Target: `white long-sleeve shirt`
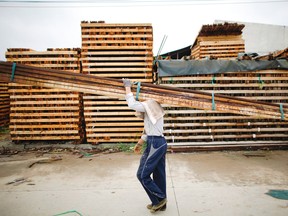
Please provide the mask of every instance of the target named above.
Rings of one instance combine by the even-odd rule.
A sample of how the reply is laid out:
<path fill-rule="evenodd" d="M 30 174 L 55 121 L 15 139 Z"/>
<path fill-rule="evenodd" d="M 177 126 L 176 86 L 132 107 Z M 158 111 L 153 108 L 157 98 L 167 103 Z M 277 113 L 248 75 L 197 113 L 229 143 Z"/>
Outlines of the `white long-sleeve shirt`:
<path fill-rule="evenodd" d="M 129 107 L 134 110 L 139 112 L 143 112 L 144 114 L 144 132 L 140 139 L 147 141 L 147 136 L 163 136 L 163 131 L 164 121 L 163 117 L 157 120 L 157 121 L 154 125 L 151 121 L 148 116 L 142 103 L 138 101 L 135 100 L 133 95 L 132 93 L 128 93 L 127 95 L 126 93 L 126 100 L 128 104 Z"/>

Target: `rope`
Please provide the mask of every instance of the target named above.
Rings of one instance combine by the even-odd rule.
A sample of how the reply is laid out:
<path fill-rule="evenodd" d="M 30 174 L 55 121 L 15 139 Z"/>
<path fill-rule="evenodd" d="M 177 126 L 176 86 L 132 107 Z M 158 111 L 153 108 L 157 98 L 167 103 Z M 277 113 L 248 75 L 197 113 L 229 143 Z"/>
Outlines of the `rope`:
<path fill-rule="evenodd" d="M 212 110 L 215 110 L 216 108 L 214 96 L 214 91 L 212 91 Z"/>
<path fill-rule="evenodd" d="M 262 89 L 265 83 L 261 78 L 260 74 L 257 74 L 258 77 L 259 89 Z"/>
<path fill-rule="evenodd" d="M 84 216 L 82 214 L 75 210 L 69 210 L 71 211 L 67 211 L 53 216 L 58 216 L 71 213 L 76 213 L 81 216 Z"/>
<path fill-rule="evenodd" d="M 212 92 L 212 110 L 215 110 L 216 108 L 214 94 L 214 90 Z M 216 80 L 215 74 L 213 74 L 211 82 L 212 85 L 214 85 Z M 214 89 L 214 87 L 212 88 Z"/>
<path fill-rule="evenodd" d="M 139 97 L 141 86 L 141 82 L 138 82 L 137 85 L 136 97 L 136 101 L 140 100 L 139 99 Z"/>
<path fill-rule="evenodd" d="M 284 104 L 280 103 L 280 110 L 281 116 L 281 120 L 284 120 L 284 114 L 283 105 Z"/>
<path fill-rule="evenodd" d="M 215 84 L 216 80 L 215 74 L 213 74 L 211 83 L 214 84 Z"/>
<path fill-rule="evenodd" d="M 10 81 L 13 82 L 15 74 L 16 67 L 16 63 L 14 62 L 13 61 L 12 68 L 12 72 Z"/>

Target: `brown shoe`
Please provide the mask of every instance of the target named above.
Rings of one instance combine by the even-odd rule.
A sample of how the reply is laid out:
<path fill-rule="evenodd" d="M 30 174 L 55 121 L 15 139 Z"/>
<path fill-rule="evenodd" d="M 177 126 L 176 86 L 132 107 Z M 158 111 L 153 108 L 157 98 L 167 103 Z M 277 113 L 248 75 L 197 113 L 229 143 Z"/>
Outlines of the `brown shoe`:
<path fill-rule="evenodd" d="M 167 200 L 166 198 L 164 199 L 157 204 L 158 205 L 153 205 L 151 209 L 150 210 L 151 213 L 154 213 L 160 210 L 165 206 L 166 208 L 165 204 L 166 206 Z"/>
<path fill-rule="evenodd" d="M 167 207 L 167 204 L 166 204 L 162 207 L 160 207 L 162 208 L 158 210 L 160 211 L 165 211 Z M 147 207 L 147 209 L 151 210 L 152 208 L 152 204 L 149 204 L 145 207 Z"/>

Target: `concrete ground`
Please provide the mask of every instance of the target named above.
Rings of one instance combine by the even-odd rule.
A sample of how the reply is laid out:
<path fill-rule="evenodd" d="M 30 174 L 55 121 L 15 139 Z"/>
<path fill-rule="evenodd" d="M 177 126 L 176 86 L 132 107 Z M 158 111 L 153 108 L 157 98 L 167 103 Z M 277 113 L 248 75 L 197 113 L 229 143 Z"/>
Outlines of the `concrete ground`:
<path fill-rule="evenodd" d="M 0 216 L 51 216 L 61 214 L 71 216 L 77 215 L 90 216 L 117 216 L 121 215 L 132 216 L 153 215 L 145 208 L 149 201 L 135 175 L 139 163 L 140 155 L 124 152 L 108 154 L 99 154 L 82 158 L 72 153 L 58 153 L 52 152 L 39 155 L 35 153 L 27 152 L 10 156 L 2 155 L 0 159 Z M 238 152 L 167 153 L 167 179 L 168 209 L 163 212 L 156 212 L 155 215 L 176 216 L 189 216 L 194 215 L 207 216 L 288 216 L 288 200 L 280 200 L 264 194 L 271 189 L 288 189 L 288 151 L 268 151 L 246 152 Z M 63 159 L 49 163 L 36 163 L 30 168 L 33 163 L 54 157 Z M 28 181 L 21 184 L 6 184 L 18 178 L 24 178 Z"/>

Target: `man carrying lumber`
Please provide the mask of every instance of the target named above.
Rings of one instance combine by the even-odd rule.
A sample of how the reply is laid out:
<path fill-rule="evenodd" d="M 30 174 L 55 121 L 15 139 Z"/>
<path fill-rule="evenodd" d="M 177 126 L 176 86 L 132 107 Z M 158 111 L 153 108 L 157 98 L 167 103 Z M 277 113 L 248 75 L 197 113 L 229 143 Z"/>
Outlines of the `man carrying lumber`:
<path fill-rule="evenodd" d="M 160 104 L 154 100 L 149 100 L 141 102 L 135 100 L 131 91 L 131 81 L 127 79 L 123 79 L 124 84 L 126 92 L 126 100 L 130 108 L 136 111 L 136 113 L 144 119 L 144 132 L 134 149 L 134 153 L 140 153 L 143 143 L 146 142 L 147 146 L 141 158 L 139 167 L 137 173 L 137 177 L 145 190 L 150 199 L 152 204 L 147 205 L 147 208 L 153 213 L 160 210 L 164 211 L 166 208 L 167 199 L 166 196 L 166 181 L 165 162 L 167 148 L 167 144 L 165 139 L 163 135 L 163 126 L 164 122 L 163 118 L 164 114 L 164 111 Z M 153 179 L 150 177 L 153 173 Z"/>

